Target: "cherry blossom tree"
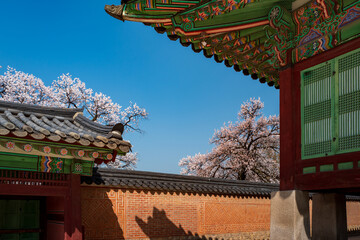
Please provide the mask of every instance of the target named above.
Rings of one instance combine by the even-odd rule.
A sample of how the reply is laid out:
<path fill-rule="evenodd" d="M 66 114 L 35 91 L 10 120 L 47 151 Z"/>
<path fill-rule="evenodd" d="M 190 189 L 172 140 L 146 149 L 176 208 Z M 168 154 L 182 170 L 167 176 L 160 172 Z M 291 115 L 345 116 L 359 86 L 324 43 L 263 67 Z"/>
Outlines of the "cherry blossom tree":
<path fill-rule="evenodd" d="M 278 182 L 279 176 L 279 116 L 271 116 L 267 117 L 263 116 L 262 111 L 264 104 L 258 99 L 253 98 L 241 105 L 241 109 L 238 113 L 238 120 L 234 123 L 230 122 L 224 125 L 220 130 L 216 130 L 210 142 L 215 145 L 211 152 L 204 154 L 197 154 L 193 156 L 188 156 L 180 160 L 179 166 L 183 167 L 181 173 L 183 174 L 230 179 L 255 181 L 266 182 Z"/>
<path fill-rule="evenodd" d="M 125 169 L 134 170 L 134 169 L 136 166 L 138 159 L 137 153 L 128 152 L 125 156 L 120 156 L 118 160 L 113 162 L 110 162 L 106 164 L 103 164 L 99 167 L 110 168 Z"/>
<path fill-rule="evenodd" d="M 34 104 L 49 105 L 53 102 L 51 95 L 51 88 L 45 86 L 42 80 L 34 76 L 35 75 L 25 73 L 20 71 L 16 71 L 15 69 L 8 67 L 7 71 L 2 75 L 0 75 L 0 96 L 2 100 L 14 102 Z"/>
<path fill-rule="evenodd" d="M 30 74 L 15 70 L 14 68 L 8 67 L 4 74 L 0 76 L 0 100 L 23 103 L 36 104 L 46 106 L 69 108 L 83 108 L 85 114 L 94 121 L 108 125 L 112 125 L 118 123 L 123 123 L 125 131 L 130 132 L 134 131 L 138 132 L 142 131 L 139 126 L 140 121 L 148 118 L 148 114 L 146 110 L 140 107 L 135 103 L 130 102 L 130 105 L 124 109 L 118 104 L 113 102 L 110 97 L 102 93 L 94 92 L 91 88 L 87 88 L 84 83 L 78 78 L 74 78 L 69 74 L 62 74 L 47 87 L 42 80 Z M 136 166 L 137 158 L 137 153 L 130 153 L 125 156 L 120 156 L 115 163 L 110 164 L 111 167 L 132 169 Z"/>

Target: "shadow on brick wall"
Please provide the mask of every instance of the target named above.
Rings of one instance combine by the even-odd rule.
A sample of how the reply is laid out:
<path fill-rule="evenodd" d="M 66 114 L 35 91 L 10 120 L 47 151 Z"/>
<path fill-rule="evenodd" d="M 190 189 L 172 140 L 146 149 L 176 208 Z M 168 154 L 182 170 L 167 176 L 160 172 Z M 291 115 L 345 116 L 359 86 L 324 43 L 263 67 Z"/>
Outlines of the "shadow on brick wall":
<path fill-rule="evenodd" d="M 166 212 L 164 210 L 160 210 L 155 207 L 153 209 L 153 217 L 149 216 L 146 221 L 136 216 L 135 219 L 137 223 L 142 230 L 146 236 L 152 239 L 166 238 L 167 237 L 173 239 L 191 239 L 212 240 L 224 240 L 221 238 L 216 238 L 201 236 L 196 233 L 192 233 L 191 231 L 187 231 L 180 225 L 178 226 L 175 224 L 166 216 Z"/>
<path fill-rule="evenodd" d="M 82 222 L 84 229 L 84 239 L 89 240 L 100 239 L 115 240 L 120 239 L 124 239 L 124 234 L 121 225 L 123 225 L 123 212 L 121 211 L 123 202 L 122 191 L 109 191 L 105 188 L 82 188 Z"/>

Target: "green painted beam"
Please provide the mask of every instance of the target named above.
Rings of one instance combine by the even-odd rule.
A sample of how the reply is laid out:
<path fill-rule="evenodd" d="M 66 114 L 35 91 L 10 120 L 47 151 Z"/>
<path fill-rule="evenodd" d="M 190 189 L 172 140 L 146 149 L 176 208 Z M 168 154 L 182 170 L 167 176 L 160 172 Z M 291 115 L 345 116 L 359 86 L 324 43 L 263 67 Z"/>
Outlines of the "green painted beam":
<path fill-rule="evenodd" d="M 11 153 L 0 153 L 0 169 L 24 170 L 27 171 L 37 171 L 38 169 L 38 161 L 39 157 L 34 155 L 13 154 Z"/>

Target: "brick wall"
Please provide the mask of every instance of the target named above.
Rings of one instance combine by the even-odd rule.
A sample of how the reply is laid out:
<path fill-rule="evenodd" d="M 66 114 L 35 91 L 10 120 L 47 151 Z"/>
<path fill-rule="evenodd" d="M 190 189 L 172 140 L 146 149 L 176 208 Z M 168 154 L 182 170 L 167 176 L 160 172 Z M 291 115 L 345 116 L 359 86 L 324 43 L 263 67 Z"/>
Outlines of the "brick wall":
<path fill-rule="evenodd" d="M 213 195 L 206 194 L 180 193 L 161 191 L 133 190 L 110 187 L 106 187 L 83 185 L 81 189 L 82 204 L 82 219 L 85 232 L 85 239 L 91 240 L 100 239 L 163 239 L 173 237 L 172 239 L 196 239 L 200 238 L 204 240 L 213 238 L 234 239 L 268 239 L 270 224 L 270 199 L 266 198 Z M 347 201 L 347 218 L 349 231 L 360 230 L 360 202 Z M 312 205 L 310 200 L 310 215 Z"/>
<path fill-rule="evenodd" d="M 85 239 L 152 239 L 170 237 L 183 237 L 187 239 L 196 238 L 223 237 L 241 239 L 266 239 L 269 233 L 270 221 L 270 200 L 266 198 L 243 197 L 197 194 L 150 191 L 129 190 L 114 188 L 87 186 L 82 186 L 82 216 L 85 233 Z"/>
<path fill-rule="evenodd" d="M 347 220 L 347 224 L 348 232 L 356 232 L 360 231 L 360 202 L 356 201 L 348 201 L 346 202 Z M 311 199 L 309 203 L 310 223 L 310 229 L 312 229 L 312 201 Z"/>
<path fill-rule="evenodd" d="M 356 201 L 348 201 L 346 205 L 347 211 L 347 219 L 348 231 L 359 231 L 360 229 L 360 202 Z"/>

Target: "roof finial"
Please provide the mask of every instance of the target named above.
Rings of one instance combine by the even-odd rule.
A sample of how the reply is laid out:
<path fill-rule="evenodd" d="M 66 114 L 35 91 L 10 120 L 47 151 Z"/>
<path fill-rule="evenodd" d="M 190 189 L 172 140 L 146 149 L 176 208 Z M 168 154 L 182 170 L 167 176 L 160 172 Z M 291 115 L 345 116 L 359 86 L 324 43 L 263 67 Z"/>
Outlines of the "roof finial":
<path fill-rule="evenodd" d="M 122 21 L 124 21 L 123 15 L 123 11 L 124 5 L 105 5 L 105 10 L 109 15 Z"/>

